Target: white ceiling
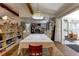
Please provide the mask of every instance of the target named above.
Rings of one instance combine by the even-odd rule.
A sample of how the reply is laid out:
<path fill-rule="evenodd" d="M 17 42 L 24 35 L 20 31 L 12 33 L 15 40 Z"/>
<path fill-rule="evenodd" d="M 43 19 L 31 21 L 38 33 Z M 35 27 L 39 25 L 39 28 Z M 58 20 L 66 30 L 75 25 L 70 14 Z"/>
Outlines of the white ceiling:
<path fill-rule="evenodd" d="M 79 20 L 79 10 L 76 10 L 76 11 L 69 14 L 63 17 L 64 18 L 70 20 Z"/>
<path fill-rule="evenodd" d="M 65 11 L 64 8 L 67 9 L 68 6 L 68 3 L 39 3 L 39 9 L 41 11 L 41 13 L 43 13 L 47 17 L 48 16 L 48 17 L 53 17 L 60 14 L 57 14 L 59 12 L 62 13 L 62 12 L 59 11 L 62 11 L 63 8 L 63 11 Z M 23 18 L 24 17 L 26 19 L 25 17 L 31 17 L 33 15 L 30 12 L 29 8 L 28 8 L 27 3 L 5 3 L 6 6 L 8 6 L 11 9 L 17 13 L 19 13 L 19 17 L 22 17 Z M 11 15 L 13 15 L 12 13 L 6 10 L 6 11 L 4 10 L 3 9 L 1 10 L 1 8 L 0 8 L 0 17 L 1 15 L 7 15 L 7 14 L 11 16 Z M 38 4 L 35 3 L 30 3 L 31 6 L 33 11 L 33 12 L 36 12 L 38 9 L 37 9 L 37 6 Z M 70 8 L 72 5 L 69 7 Z M 30 19 L 29 21 L 31 21 Z M 70 4 L 69 5 L 70 5 Z M 66 5 L 67 5 L 67 6 Z M 66 7 L 66 8 L 65 7 Z M 4 12 L 5 12 L 5 13 Z M 28 19 L 27 19 L 28 20 Z"/>
<path fill-rule="evenodd" d="M 5 5 L 14 11 L 18 13 L 19 13 L 19 9 L 18 11 L 20 4 L 14 3 L 8 3 L 10 4 L 6 3 L 3 5 Z"/>
<path fill-rule="evenodd" d="M 51 19 L 51 17 L 55 17 L 56 16 L 56 17 L 62 14 L 65 14 L 65 12 L 70 11 L 72 8 L 70 8 L 74 6 L 75 7 L 77 6 L 70 3 L 69 5 L 68 3 L 39 3 L 39 9 L 40 11 L 44 16 L 46 16 L 47 18 L 49 17 Z M 19 13 L 19 17 L 22 17 L 18 19 L 21 20 L 27 23 L 33 22 L 33 20 L 31 20 L 32 19 L 31 16 L 33 15 L 31 13 L 29 9 L 27 3 L 5 3 L 6 6 L 8 6 L 11 9 L 17 13 Z M 13 17 L 16 16 L 16 15 L 13 14 L 7 10 L 5 10 L 4 8 L 0 7 L 0 16 L 2 17 L 2 16 L 4 16 L 6 15 L 10 17 Z M 31 6 L 34 13 L 38 10 L 37 7 L 38 4 L 35 3 L 30 3 Z M 73 6 L 72 6 L 73 5 Z M 77 5 L 78 6 L 78 5 Z M 68 9 L 69 8 L 69 9 Z"/>
<path fill-rule="evenodd" d="M 53 17 L 58 10 L 61 9 L 62 6 L 64 6 L 64 3 L 39 3 L 39 9 L 41 12 L 42 13 L 47 16 L 52 16 Z M 20 17 L 31 17 L 33 15 L 31 15 L 26 3 L 6 3 L 8 4 L 4 4 L 6 5 L 12 9 L 13 10 L 17 12 L 18 13 L 19 12 Z M 33 10 L 34 13 L 35 11 L 36 13 L 37 9 L 38 4 L 36 3 L 31 3 L 31 6 Z"/>
<path fill-rule="evenodd" d="M 47 16 L 51 17 L 55 16 L 55 14 L 60 8 L 64 6 L 64 3 L 38 3 L 40 4 L 36 3 L 32 3 L 31 5 L 34 13 L 39 9 L 39 11 L 45 15 L 47 18 Z"/>
<path fill-rule="evenodd" d="M 39 10 L 43 13 L 47 13 L 45 14 L 49 13 L 47 14 L 53 14 L 61 8 L 64 4 L 65 3 L 42 3 L 36 4 L 38 3 L 32 3 L 31 5 L 34 12 L 36 12 L 38 9 L 39 7 Z"/>
<path fill-rule="evenodd" d="M 0 17 L 6 16 L 6 15 L 10 17 L 17 17 L 15 15 L 7 10 L 3 9 L 5 8 L 0 7 Z"/>
<path fill-rule="evenodd" d="M 16 12 L 20 14 L 18 15 L 21 17 L 30 17 L 31 15 L 31 14 L 26 4 L 24 3 L 6 3 L 4 4 L 10 7 L 8 8 L 10 8 Z"/>

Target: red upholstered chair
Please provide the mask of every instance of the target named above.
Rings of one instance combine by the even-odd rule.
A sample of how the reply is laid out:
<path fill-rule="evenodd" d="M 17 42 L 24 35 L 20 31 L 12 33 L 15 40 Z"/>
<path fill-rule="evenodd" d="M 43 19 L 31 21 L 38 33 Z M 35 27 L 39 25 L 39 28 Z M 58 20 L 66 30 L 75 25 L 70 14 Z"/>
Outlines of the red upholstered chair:
<path fill-rule="evenodd" d="M 37 46 L 29 45 L 29 55 L 32 56 L 42 56 L 42 45 Z"/>

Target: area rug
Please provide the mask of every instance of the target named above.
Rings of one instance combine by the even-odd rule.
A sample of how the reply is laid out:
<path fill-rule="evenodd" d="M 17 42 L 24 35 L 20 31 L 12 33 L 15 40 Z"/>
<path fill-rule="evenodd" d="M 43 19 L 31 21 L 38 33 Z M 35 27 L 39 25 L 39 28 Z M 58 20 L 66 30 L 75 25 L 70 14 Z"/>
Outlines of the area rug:
<path fill-rule="evenodd" d="M 69 45 L 71 44 L 66 45 L 71 48 L 77 52 L 79 52 L 79 45 L 73 44 Z"/>

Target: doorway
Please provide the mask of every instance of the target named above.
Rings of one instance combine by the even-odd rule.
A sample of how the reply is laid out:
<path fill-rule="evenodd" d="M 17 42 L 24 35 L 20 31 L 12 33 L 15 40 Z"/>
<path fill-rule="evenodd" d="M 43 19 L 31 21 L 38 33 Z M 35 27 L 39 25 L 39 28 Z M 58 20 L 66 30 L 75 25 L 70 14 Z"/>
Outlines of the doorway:
<path fill-rule="evenodd" d="M 79 10 L 76 10 L 76 11 L 67 15 L 62 18 L 62 42 L 65 44 L 74 44 L 79 45 Z"/>

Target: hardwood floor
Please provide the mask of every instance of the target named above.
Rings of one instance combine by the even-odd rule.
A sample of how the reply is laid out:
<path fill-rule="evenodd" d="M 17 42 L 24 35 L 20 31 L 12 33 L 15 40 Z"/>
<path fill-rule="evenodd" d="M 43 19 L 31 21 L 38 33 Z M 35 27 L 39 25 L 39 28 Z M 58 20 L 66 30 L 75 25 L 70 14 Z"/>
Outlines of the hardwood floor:
<path fill-rule="evenodd" d="M 19 56 L 17 54 L 18 50 L 18 46 L 20 45 L 15 46 L 11 51 L 8 52 L 10 53 L 6 53 L 5 56 Z M 43 55 L 45 56 L 49 56 L 48 49 L 43 49 Z M 23 49 L 23 53 L 24 55 L 22 56 L 28 56 L 28 54 L 27 49 Z"/>
<path fill-rule="evenodd" d="M 79 56 L 79 53 L 65 45 L 58 42 L 55 42 L 55 44 L 57 48 L 58 49 L 59 49 L 61 53 L 65 56 Z"/>
<path fill-rule="evenodd" d="M 58 42 L 54 42 L 55 45 L 54 50 L 53 54 L 54 52 L 53 56 L 79 56 L 79 53 L 73 50 L 65 45 L 62 45 L 62 44 Z M 20 45 L 16 45 L 16 46 L 12 48 L 13 49 L 9 51 L 2 56 L 19 56 L 17 54 L 18 50 L 18 46 Z M 49 56 L 49 54 L 47 50 L 49 49 L 43 49 L 43 56 Z M 27 53 L 23 52 L 25 53 L 24 56 L 28 56 L 28 53 L 26 52 Z M 26 49 L 25 48 L 25 50 L 26 50 Z"/>

